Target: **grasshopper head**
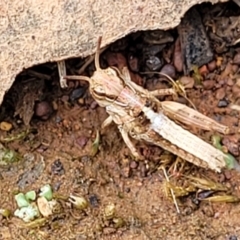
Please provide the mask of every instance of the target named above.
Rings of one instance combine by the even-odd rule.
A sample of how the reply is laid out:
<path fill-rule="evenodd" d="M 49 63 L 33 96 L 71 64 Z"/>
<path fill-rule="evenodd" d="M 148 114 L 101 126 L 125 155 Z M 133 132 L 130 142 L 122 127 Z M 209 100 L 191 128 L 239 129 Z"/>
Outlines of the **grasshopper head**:
<path fill-rule="evenodd" d="M 118 70 L 108 67 L 110 68 L 108 68 L 104 70 L 100 69 L 96 70 L 91 78 L 91 81 L 89 81 L 90 85 L 90 91 L 95 100 L 99 103 L 100 106 L 105 107 L 116 100 L 124 87 L 124 83 L 120 76 L 118 74 Z"/>
<path fill-rule="evenodd" d="M 100 106 L 105 107 L 107 106 L 116 100 L 124 87 L 124 81 L 123 81 L 121 76 L 122 76 L 121 72 L 116 68 L 114 67 L 110 67 L 106 69 L 101 69 L 99 62 L 99 53 L 101 41 L 101 38 L 99 38 L 98 44 L 95 57 L 95 62 L 96 70 L 93 75 L 88 81 L 90 85 L 90 91 L 95 100 L 99 103 Z"/>

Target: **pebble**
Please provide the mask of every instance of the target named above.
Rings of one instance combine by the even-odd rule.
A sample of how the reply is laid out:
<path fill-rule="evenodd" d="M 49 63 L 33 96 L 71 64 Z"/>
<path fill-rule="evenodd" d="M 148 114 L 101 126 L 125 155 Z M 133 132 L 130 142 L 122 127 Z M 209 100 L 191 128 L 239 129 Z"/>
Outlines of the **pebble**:
<path fill-rule="evenodd" d="M 225 172 L 224 170 L 224 175 L 227 180 L 230 180 L 232 177 L 232 172 L 228 170 L 226 170 Z"/>
<path fill-rule="evenodd" d="M 80 87 L 75 89 L 74 89 L 71 94 L 70 96 L 70 100 L 73 101 L 82 97 L 83 97 L 86 91 L 86 89 L 82 87 Z"/>
<path fill-rule="evenodd" d="M 85 136 L 81 136 L 77 138 L 76 141 L 76 142 L 78 145 L 79 146 L 82 148 L 85 146 L 86 146 L 87 142 L 88 142 L 89 138 Z"/>
<path fill-rule="evenodd" d="M 64 102 L 68 102 L 69 100 L 69 96 L 68 95 L 64 95 L 61 97 L 61 101 Z"/>
<path fill-rule="evenodd" d="M 127 61 L 124 55 L 121 53 L 108 52 L 106 55 L 106 59 L 109 66 L 115 66 L 120 69 L 121 69 L 126 66 L 127 66 Z"/>
<path fill-rule="evenodd" d="M 89 201 L 92 207 L 98 207 L 99 205 L 99 200 L 97 196 L 98 195 L 93 194 L 89 196 Z"/>
<path fill-rule="evenodd" d="M 213 80 L 207 80 L 202 82 L 204 89 L 209 90 L 213 89 L 215 85 L 216 82 Z"/>
<path fill-rule="evenodd" d="M 203 66 L 199 68 L 199 72 L 202 76 L 206 76 L 209 72 L 207 67 L 208 66 L 204 65 Z"/>
<path fill-rule="evenodd" d="M 217 57 L 216 64 L 217 67 L 220 67 L 222 65 L 223 59 L 222 57 Z"/>
<path fill-rule="evenodd" d="M 215 70 L 217 66 L 216 63 L 216 61 L 214 60 L 210 62 L 207 64 L 207 66 L 209 71 L 211 72 Z"/>
<path fill-rule="evenodd" d="M 53 112 L 53 109 L 50 103 L 46 101 L 41 101 L 43 102 L 36 103 L 35 106 L 35 115 L 41 119 L 44 120 L 50 119 L 49 118 Z"/>
<path fill-rule="evenodd" d="M 131 161 L 130 164 L 130 168 L 132 169 L 136 169 L 138 167 L 138 163 L 135 161 Z"/>
<path fill-rule="evenodd" d="M 44 216 L 42 217 L 50 217 L 48 216 L 52 215 L 52 210 L 49 203 L 45 197 L 39 197 L 37 200 L 37 204 L 39 212 Z"/>
<path fill-rule="evenodd" d="M 109 227 L 105 227 L 103 230 L 103 234 L 108 235 L 115 233 L 117 230 L 115 228 Z"/>
<path fill-rule="evenodd" d="M 67 128 L 71 127 L 69 126 L 71 125 L 69 120 L 65 119 L 62 121 L 63 126 Z"/>
<path fill-rule="evenodd" d="M 215 94 L 216 99 L 220 100 L 224 98 L 226 94 L 225 89 L 226 88 L 219 88 L 216 92 L 216 96 Z"/>
<path fill-rule="evenodd" d="M 218 102 L 218 107 L 221 107 L 219 108 L 223 107 L 227 107 L 229 103 L 228 102 L 226 99 L 223 99 Z"/>
<path fill-rule="evenodd" d="M 232 78 L 230 76 L 228 79 L 227 77 L 227 82 L 226 82 L 228 86 L 233 86 L 234 84 L 234 82 Z"/>
<path fill-rule="evenodd" d="M 239 151 L 238 140 L 234 135 L 232 136 L 225 136 L 222 140 L 223 145 L 227 147 L 228 151 L 235 156 L 239 156 Z"/>
<path fill-rule="evenodd" d="M 80 105 L 84 105 L 84 102 L 85 104 L 84 98 L 80 98 L 79 97 L 78 102 Z"/>
<path fill-rule="evenodd" d="M 184 76 L 180 78 L 179 81 L 184 87 L 184 88 L 188 88 L 189 89 L 193 88 L 195 82 L 193 78 L 192 77 Z"/>
<path fill-rule="evenodd" d="M 146 61 L 146 65 L 150 71 L 156 71 L 161 68 L 162 64 L 162 61 L 156 56 L 150 56 Z"/>
<path fill-rule="evenodd" d="M 12 124 L 4 121 L 3 120 L 0 124 L 0 129 L 4 131 L 10 131 L 12 128 L 13 127 Z"/>
<path fill-rule="evenodd" d="M 51 166 L 51 173 L 55 175 L 63 175 L 65 172 L 64 167 L 62 163 L 59 159 L 58 159 L 54 161 Z"/>
<path fill-rule="evenodd" d="M 171 64 L 167 64 L 163 66 L 160 72 L 161 73 L 163 73 L 174 79 L 176 76 L 176 72 L 175 67 Z"/>
<path fill-rule="evenodd" d="M 90 108 L 94 110 L 95 109 L 97 108 L 98 104 L 96 101 L 92 101 L 91 105 L 90 103 Z"/>

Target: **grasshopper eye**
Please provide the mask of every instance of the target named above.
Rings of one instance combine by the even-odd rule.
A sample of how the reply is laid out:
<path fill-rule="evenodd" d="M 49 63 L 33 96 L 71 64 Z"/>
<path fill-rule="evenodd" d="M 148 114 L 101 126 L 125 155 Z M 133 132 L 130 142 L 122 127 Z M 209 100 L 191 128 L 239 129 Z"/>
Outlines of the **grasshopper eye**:
<path fill-rule="evenodd" d="M 104 88 L 101 86 L 97 86 L 93 89 L 93 93 L 99 97 L 101 96 L 104 97 L 106 96 L 106 92 Z"/>

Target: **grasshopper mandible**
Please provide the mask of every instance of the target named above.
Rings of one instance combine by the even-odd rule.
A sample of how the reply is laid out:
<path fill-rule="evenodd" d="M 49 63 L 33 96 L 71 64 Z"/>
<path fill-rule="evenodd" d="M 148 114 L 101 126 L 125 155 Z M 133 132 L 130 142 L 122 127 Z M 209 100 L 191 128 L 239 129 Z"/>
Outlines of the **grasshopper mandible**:
<path fill-rule="evenodd" d="M 112 122 L 116 123 L 125 143 L 131 151 L 134 157 L 140 159 L 142 158 L 129 137 L 139 140 L 143 140 L 149 143 L 159 146 L 164 149 L 171 152 L 185 160 L 202 167 L 207 168 L 220 172 L 222 168 L 228 167 L 228 159 L 227 155 L 180 126 L 173 121 L 176 120 L 184 124 L 194 124 L 195 126 L 205 130 L 214 130 L 225 134 L 229 131 L 228 127 L 222 125 L 191 108 L 176 102 L 166 101 L 160 102 L 155 96 L 165 94 L 165 90 L 161 90 L 149 91 L 131 81 L 130 74 L 126 66 L 121 71 L 115 67 L 109 67 L 106 69 L 101 69 L 99 61 L 99 54 L 101 42 L 101 37 L 98 42 L 95 58 L 95 64 L 96 70 L 91 78 L 84 76 L 65 76 L 66 79 L 84 80 L 89 82 L 89 90 L 93 97 L 101 107 L 105 107 L 109 117 L 102 123 L 102 128 L 106 127 Z M 232 168 L 237 166 L 229 166 Z"/>

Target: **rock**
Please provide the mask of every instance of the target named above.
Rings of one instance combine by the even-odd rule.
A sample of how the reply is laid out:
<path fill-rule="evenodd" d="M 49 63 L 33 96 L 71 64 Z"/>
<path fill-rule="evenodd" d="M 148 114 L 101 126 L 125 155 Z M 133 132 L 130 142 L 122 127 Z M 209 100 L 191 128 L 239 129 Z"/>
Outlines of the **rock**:
<path fill-rule="evenodd" d="M 226 94 L 225 89 L 226 88 L 219 88 L 216 92 L 216 99 L 220 100 L 224 98 Z"/>
<path fill-rule="evenodd" d="M 216 61 L 214 60 L 210 62 L 207 64 L 207 66 L 209 71 L 211 72 L 215 70 L 217 66 L 216 63 Z"/>
<path fill-rule="evenodd" d="M 10 131 L 12 128 L 12 124 L 4 121 L 0 123 L 0 129 L 4 131 Z"/>
<path fill-rule="evenodd" d="M 170 64 L 167 64 L 163 66 L 160 72 L 161 73 L 163 73 L 174 79 L 176 76 L 176 71 L 174 66 Z"/>
<path fill-rule="evenodd" d="M 202 82 L 204 89 L 208 90 L 212 89 L 215 85 L 216 82 L 213 80 L 207 80 Z"/>
<path fill-rule="evenodd" d="M 192 77 L 184 76 L 180 78 L 179 81 L 184 87 L 184 88 L 189 89 L 193 88 L 195 82 L 193 78 Z"/>
<path fill-rule="evenodd" d="M 239 156 L 239 147 L 238 140 L 236 136 L 224 136 L 223 141 L 222 139 L 222 144 L 227 147 L 228 151 L 235 156 Z"/>
<path fill-rule="evenodd" d="M 218 102 L 218 106 L 219 108 L 223 107 L 227 107 L 229 103 L 226 99 L 223 99 Z"/>
<path fill-rule="evenodd" d="M 7 1 L 1 1 L 1 22 L 0 26 L 1 38 L 0 46 L 1 50 L 0 60 L 1 64 L 0 71 L 0 104 L 5 94 L 11 86 L 15 79 L 16 75 L 24 69 L 28 68 L 35 65 L 51 61 L 57 61 L 74 57 L 84 57 L 93 54 L 96 49 L 97 39 L 103 35 L 102 47 L 117 40 L 130 33 L 142 30 L 169 29 L 176 27 L 187 10 L 193 6 L 205 2 L 210 2 L 214 4 L 218 2 L 223 2 L 228 0 L 197 0 L 169 1 L 148 0 L 144 1 L 130 1 L 126 0 L 118 1 L 105 0 L 99 1 L 85 1 L 84 4 L 80 1 L 74 0 L 53 0 L 46 5 L 46 0 L 33 1 L 35 0 L 13 0 L 10 8 Z"/>
<path fill-rule="evenodd" d="M 52 108 L 51 104 L 46 101 L 41 101 L 43 102 L 36 103 L 35 106 L 35 115 L 41 119 L 43 120 L 47 120 L 53 112 L 53 108 Z"/>

